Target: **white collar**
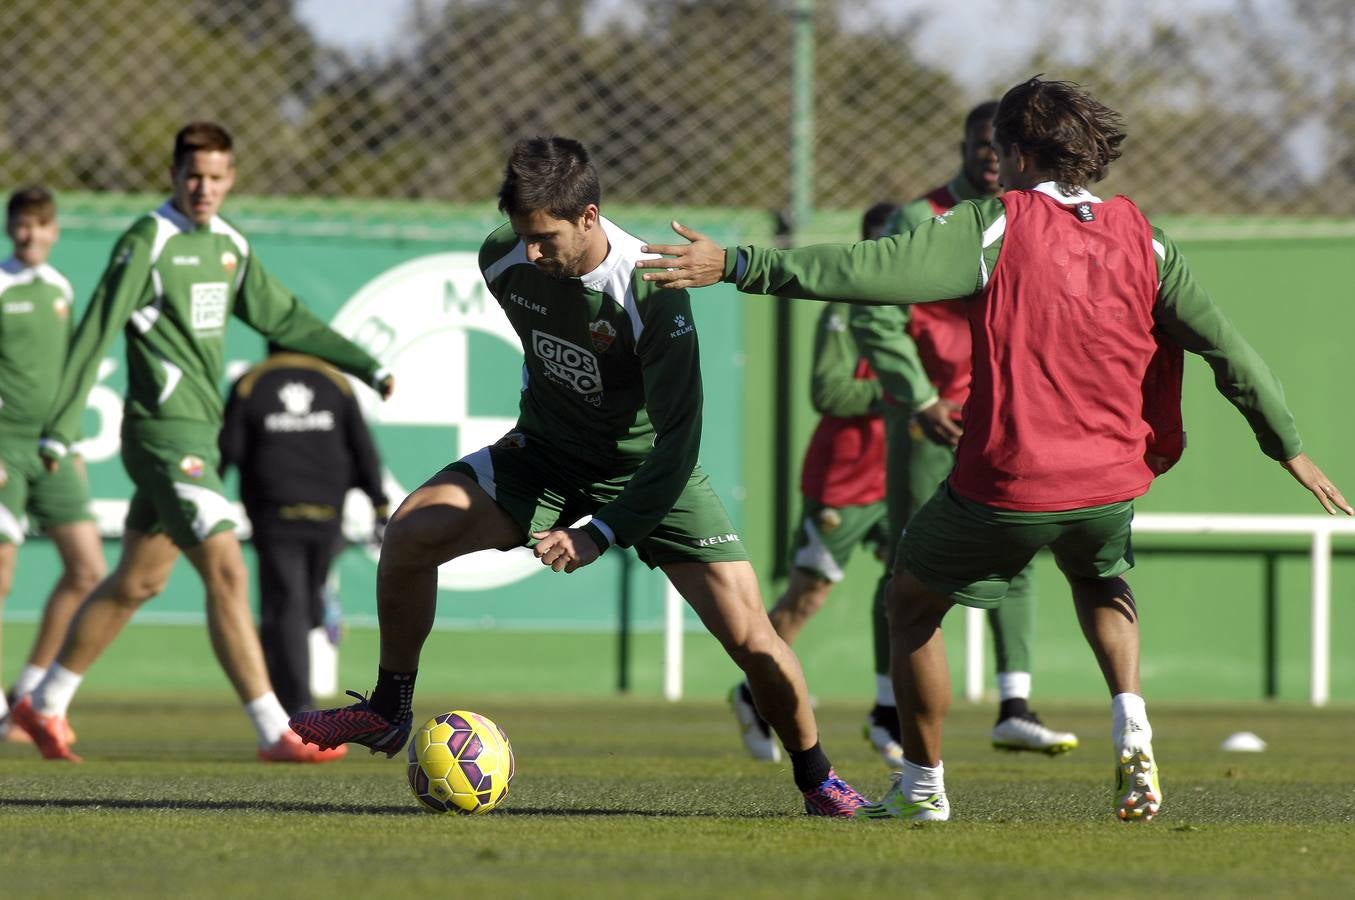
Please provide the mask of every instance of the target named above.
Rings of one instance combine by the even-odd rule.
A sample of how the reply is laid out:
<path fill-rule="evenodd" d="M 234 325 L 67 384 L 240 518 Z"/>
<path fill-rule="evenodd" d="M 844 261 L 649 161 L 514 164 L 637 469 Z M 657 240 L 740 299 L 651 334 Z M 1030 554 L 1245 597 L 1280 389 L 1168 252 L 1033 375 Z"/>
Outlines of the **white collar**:
<path fill-rule="evenodd" d="M 1030 189 L 1045 194 L 1051 197 L 1061 204 L 1066 205 L 1072 205 L 1083 202 L 1100 203 L 1102 199 L 1092 194 L 1083 188 L 1079 188 L 1071 197 L 1061 192 L 1054 181 L 1045 181 Z"/>

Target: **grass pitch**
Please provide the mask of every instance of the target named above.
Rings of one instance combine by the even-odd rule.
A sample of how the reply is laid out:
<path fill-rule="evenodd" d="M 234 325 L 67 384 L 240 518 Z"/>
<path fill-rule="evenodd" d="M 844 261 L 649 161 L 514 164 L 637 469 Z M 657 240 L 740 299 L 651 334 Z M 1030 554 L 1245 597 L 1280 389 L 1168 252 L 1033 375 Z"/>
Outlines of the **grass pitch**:
<path fill-rule="evenodd" d="M 1255 705 L 1194 707 L 1154 705 L 1155 746 L 1163 768 L 1164 811 L 1149 825 L 1123 825 L 1112 817 L 1112 769 L 1107 710 L 1100 705 L 1042 708 L 1046 722 L 1079 732 L 1083 746 L 1063 758 L 1002 754 L 988 748 L 991 708 L 956 705 L 947 734 L 947 780 L 955 821 L 931 826 L 813 820 L 803 815 L 786 764 L 759 764 L 744 757 L 728 710 L 710 701 L 669 704 L 636 698 L 569 700 L 420 695 L 421 715 L 468 705 L 503 724 L 518 754 L 518 775 L 505 806 L 484 817 L 438 816 L 421 811 L 407 790 L 402 762 L 360 754 L 322 767 L 254 763 L 252 735 L 240 711 L 219 692 L 125 698 L 89 691 L 74 709 L 83 766 L 44 762 L 28 747 L 0 744 L 0 897 L 282 897 L 416 896 L 425 893 L 502 897 L 834 897 L 869 894 L 1176 896 L 1355 896 L 1355 774 L 1351 710 Z M 843 776 L 872 797 L 884 791 L 888 774 L 858 735 L 864 707 L 833 703 L 818 710 L 826 748 Z M 1264 754 L 1228 754 L 1218 748 L 1225 736 L 1239 730 L 1254 730 L 1271 744 Z"/>

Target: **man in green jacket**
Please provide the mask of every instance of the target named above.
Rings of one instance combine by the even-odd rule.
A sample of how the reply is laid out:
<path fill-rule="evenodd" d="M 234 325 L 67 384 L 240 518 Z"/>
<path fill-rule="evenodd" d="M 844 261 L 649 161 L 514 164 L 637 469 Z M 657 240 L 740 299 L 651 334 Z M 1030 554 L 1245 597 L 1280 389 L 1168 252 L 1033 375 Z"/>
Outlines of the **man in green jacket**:
<path fill-rule="evenodd" d="M 1078 618 L 1109 688 L 1117 775 L 1116 812 L 1122 821 L 1150 821 L 1163 798 L 1140 679 L 1138 608 L 1123 574 L 1134 564 L 1130 538 L 1134 498 L 1144 493 L 1161 467 L 1153 424 L 1162 405 L 1179 404 L 1179 395 L 1154 387 L 1159 349 L 1183 348 L 1206 358 L 1219 390 L 1247 419 L 1264 454 L 1280 463 L 1331 514 L 1355 510 L 1305 452 L 1277 379 L 1193 278 L 1177 246 L 1124 196 L 1103 200 L 1087 190 L 1119 155 L 1124 135 L 1118 115 L 1074 84 L 1031 79 L 1009 90 L 1000 102 L 994 125 L 1003 197 L 966 202 L 904 234 L 878 241 L 785 250 L 743 247 L 727 252 L 697 232 L 673 223 L 690 244 L 644 248 L 671 258 L 640 260 L 646 279 L 673 288 L 694 288 L 727 279 L 746 292 L 895 304 L 966 298 L 974 350 L 974 376 L 955 468 L 902 537 L 890 600 L 891 654 L 906 764 L 881 802 L 859 810 L 858 817 L 927 821 L 950 819 L 940 741 L 951 692 L 940 622 L 955 603 L 989 609 L 1003 601 L 1009 582 L 1042 547 L 1049 547 L 1070 583 Z"/>
<path fill-rule="evenodd" d="M 343 754 L 307 748 L 287 726 L 287 715 L 270 686 L 249 603 L 247 572 L 235 533 L 236 515 L 220 484 L 218 440 L 223 408 L 221 391 L 227 322 L 234 315 L 281 347 L 322 358 L 389 396 L 394 381 L 370 354 L 327 327 L 263 267 L 245 236 L 218 215 L 235 179 L 231 135 L 214 123 L 194 121 L 179 131 L 174 141 L 171 200 L 136 221 L 120 239 L 74 337 L 66 369 L 39 443 L 53 471 L 69 451 L 102 355 L 125 327 L 128 385 L 122 433 L 122 459 L 135 488 L 126 519 L 122 554 L 116 569 L 82 605 L 59 656 L 31 696 L 14 707 L 13 720 L 32 735 L 44 757 L 77 761 L 59 727 L 84 674 L 140 606 L 163 589 L 181 552 L 189 558 L 205 586 L 207 622 L 213 649 L 257 733 L 260 761 L 322 762 Z"/>
<path fill-rule="evenodd" d="M 837 775 L 822 748 L 798 659 L 771 627 L 743 544 L 698 462 L 704 402 L 696 328 L 687 292 L 659 289 L 641 281 L 634 267 L 642 242 L 600 215 L 601 185 L 586 148 L 575 140 L 556 136 L 520 140 L 511 152 L 498 199 L 509 220 L 485 239 L 478 257 L 485 282 L 524 345 L 524 363 L 518 422 L 502 439 L 443 468 L 405 499 L 389 523 L 377 576 L 381 650 L 374 692 L 350 707 L 299 713 L 291 725 L 306 740 L 327 748 L 353 742 L 394 757 L 409 739 L 418 662 L 435 615 L 437 565 L 468 553 L 533 544 L 533 553 L 554 571 L 570 573 L 595 561 L 612 546 L 634 547 L 642 562 L 662 570 L 749 679 L 753 695 L 790 755 L 792 774 L 810 816 L 850 817 L 866 800 Z"/>
<path fill-rule="evenodd" d="M 15 252 L 0 265 L 0 604 L 10 591 L 20 547 L 26 540 L 22 520 L 26 515 L 54 543 L 62 564 L 61 574 L 44 605 L 41 621 L 27 661 L 15 681 L 9 700 L 0 695 L 0 737 L 15 742 L 32 741 L 27 732 L 9 722 L 9 707 L 31 693 L 58 652 L 68 626 L 82 600 L 104 577 L 106 569 L 100 536 L 89 506 L 89 489 L 83 463 L 78 456 L 56 473 L 46 472 L 36 443 L 62 377 L 72 330 L 73 292 L 67 279 L 47 261 L 59 234 L 55 198 L 43 187 L 33 186 L 14 191 L 6 209 L 7 231 Z"/>

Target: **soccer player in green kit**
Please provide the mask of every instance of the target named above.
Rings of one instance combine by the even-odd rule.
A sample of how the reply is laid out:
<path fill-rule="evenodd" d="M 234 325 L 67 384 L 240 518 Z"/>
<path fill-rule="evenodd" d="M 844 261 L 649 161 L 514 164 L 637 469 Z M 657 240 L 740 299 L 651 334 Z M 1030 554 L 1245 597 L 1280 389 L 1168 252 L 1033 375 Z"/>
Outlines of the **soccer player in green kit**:
<path fill-rule="evenodd" d="M 1049 547 L 1071 585 L 1077 616 L 1109 688 L 1117 780 L 1115 809 L 1121 821 L 1149 821 L 1164 799 L 1140 682 L 1138 609 L 1123 575 L 1134 563 L 1130 539 L 1134 497 L 1144 494 L 1158 470 L 1150 406 L 1168 399 L 1147 391 L 1159 349 L 1181 347 L 1207 359 L 1220 392 L 1245 416 L 1264 454 L 1280 463 L 1331 514 L 1355 510 L 1305 452 L 1278 380 L 1194 279 L 1176 244 L 1123 196 L 1103 200 L 1087 190 L 1119 156 L 1124 134 L 1118 115 L 1072 83 L 1031 79 L 1010 89 L 1000 102 L 994 126 L 1003 196 L 962 202 L 909 232 L 878 241 L 785 250 L 743 247 L 727 252 L 697 232 L 673 225 L 692 244 L 643 248 L 671 258 L 640 260 L 646 279 L 673 288 L 697 288 L 726 278 L 748 292 L 893 305 L 965 298 L 973 344 L 973 377 L 954 469 L 901 538 L 890 600 L 891 654 L 906 764 L 883 799 L 856 811 L 859 817 L 941 822 L 950 818 L 942 758 L 942 727 L 952 694 L 940 623 L 955 603 L 987 609 L 1002 602 L 1009 583 L 1041 547 Z"/>
<path fill-rule="evenodd" d="M 961 429 L 958 420 L 971 384 L 972 352 L 965 306 L 961 303 L 939 303 L 916 306 L 884 305 L 854 307 L 849 320 L 853 336 L 884 388 L 897 401 L 886 409 L 888 457 L 887 499 L 891 548 L 916 513 L 952 470 Z M 1036 751 L 1054 755 L 1076 748 L 1077 735 L 1047 728 L 1028 704 L 1031 689 L 1030 658 L 1034 620 L 1031 565 L 1012 579 L 1002 604 L 986 611 L 993 639 L 999 711 L 990 739 L 996 748 L 1015 751 Z M 1000 193 L 992 124 L 998 102 L 988 101 L 973 108 L 966 117 L 960 146 L 961 170 L 950 182 L 899 208 L 886 228 L 889 235 L 906 232 L 964 201 L 994 197 Z M 893 692 L 882 688 L 868 725 L 899 735 Z M 885 589 L 876 594 L 877 608 L 888 603 Z M 887 660 L 877 664 L 880 675 L 888 674 Z"/>
<path fill-rule="evenodd" d="M 218 480 L 218 439 L 223 407 L 221 391 L 226 324 L 233 315 L 282 347 L 321 358 L 389 395 L 394 381 L 369 354 L 327 327 L 264 269 L 245 237 L 217 214 L 235 181 L 234 153 L 230 134 L 214 123 L 194 122 L 179 130 L 174 142 L 171 200 L 136 221 L 120 239 L 74 337 L 67 366 L 39 444 L 55 470 L 77 434 L 85 400 L 106 347 L 126 327 L 128 386 L 122 435 L 123 462 L 135 487 L 126 519 L 122 553 L 116 569 L 81 605 L 59 656 L 32 694 L 14 707 L 13 720 L 32 735 L 45 758 L 76 760 L 58 727 L 85 672 L 122 629 L 135 610 L 162 590 L 180 554 L 187 555 L 205 585 L 208 628 L 213 649 L 257 733 L 261 762 L 324 762 L 343 754 L 306 747 L 287 726 L 287 715 L 270 686 L 249 603 L 247 572 L 235 532 L 235 513 Z"/>
<path fill-rule="evenodd" d="M 82 462 L 77 458 L 54 474 L 45 471 L 36 443 L 60 382 L 72 330 L 73 296 L 70 284 L 47 260 L 59 235 L 55 199 L 45 188 L 32 186 L 13 191 L 6 208 L 6 228 L 14 253 L 0 265 L 0 604 L 10 592 L 19 550 L 25 538 L 21 521 L 26 514 L 53 541 L 62 563 L 62 573 L 47 599 L 33 646 L 8 699 L 0 694 L 0 736 L 11 741 L 32 741 L 27 732 L 10 724 L 8 707 L 33 691 L 57 653 L 70 622 L 80 603 L 104 576 L 106 569 L 99 533 L 89 508 L 89 489 Z M 62 726 L 71 742 L 74 738 L 63 721 Z"/>
<path fill-rule="evenodd" d="M 510 219 L 486 239 L 478 256 L 485 281 L 523 343 L 524 367 L 518 423 L 503 439 L 446 467 L 407 497 L 388 524 L 378 571 L 377 597 L 381 652 L 372 698 L 344 708 L 299 713 L 290 722 L 303 739 L 328 748 L 352 741 L 392 757 L 403 748 L 410 732 L 415 676 L 436 609 L 436 567 L 472 551 L 515 548 L 534 540 L 534 554 L 555 572 L 572 572 L 593 562 L 611 546 L 634 547 L 643 561 L 662 570 L 747 676 L 758 705 L 786 747 L 808 814 L 848 817 L 866 800 L 836 775 L 822 750 L 799 662 L 768 621 L 744 547 L 699 463 L 703 395 L 696 330 L 687 293 L 645 285 L 634 268 L 642 242 L 601 216 L 599 178 L 583 145 L 565 137 L 523 139 L 512 149 L 499 195 L 499 207 Z"/>

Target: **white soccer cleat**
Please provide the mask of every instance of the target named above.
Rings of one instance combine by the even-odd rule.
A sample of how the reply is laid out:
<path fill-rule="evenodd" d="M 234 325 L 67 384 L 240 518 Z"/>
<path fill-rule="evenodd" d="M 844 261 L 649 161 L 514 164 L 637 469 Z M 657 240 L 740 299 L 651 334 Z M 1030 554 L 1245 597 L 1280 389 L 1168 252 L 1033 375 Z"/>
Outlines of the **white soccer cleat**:
<path fill-rule="evenodd" d="M 781 753 L 779 744 L 769 725 L 761 716 L 754 705 L 751 693 L 746 682 L 741 682 L 730 690 L 729 702 L 739 724 L 744 745 L 751 756 L 756 760 L 775 762 L 780 761 Z"/>
<path fill-rule="evenodd" d="M 873 709 L 868 715 L 863 726 L 863 737 L 872 744 L 891 771 L 897 771 L 903 768 L 904 761 L 903 750 L 895 734 L 898 727 L 896 712 L 892 723 L 882 721 Z"/>
<path fill-rule="evenodd" d="M 890 787 L 880 801 L 863 805 L 855 810 L 854 817 L 860 819 L 896 819 L 914 822 L 925 822 L 948 821 L 950 817 L 950 808 L 945 792 L 935 793 L 916 800 L 910 799 L 903 785 L 903 772 L 895 772 Z"/>
<path fill-rule="evenodd" d="M 1117 739 L 1117 815 L 1122 822 L 1147 822 L 1152 820 L 1159 810 L 1163 798 L 1158 770 L 1151 744 L 1151 730 L 1144 724 L 1129 718 Z"/>
<path fill-rule="evenodd" d="M 1058 755 L 1075 749 L 1079 743 L 1076 735 L 1068 732 L 1057 732 L 1045 726 L 1034 712 L 1028 712 L 1020 716 L 1012 716 L 1002 720 L 994 727 L 991 735 L 993 748 L 1016 752 L 1021 751 L 1041 752 L 1050 755 Z"/>

